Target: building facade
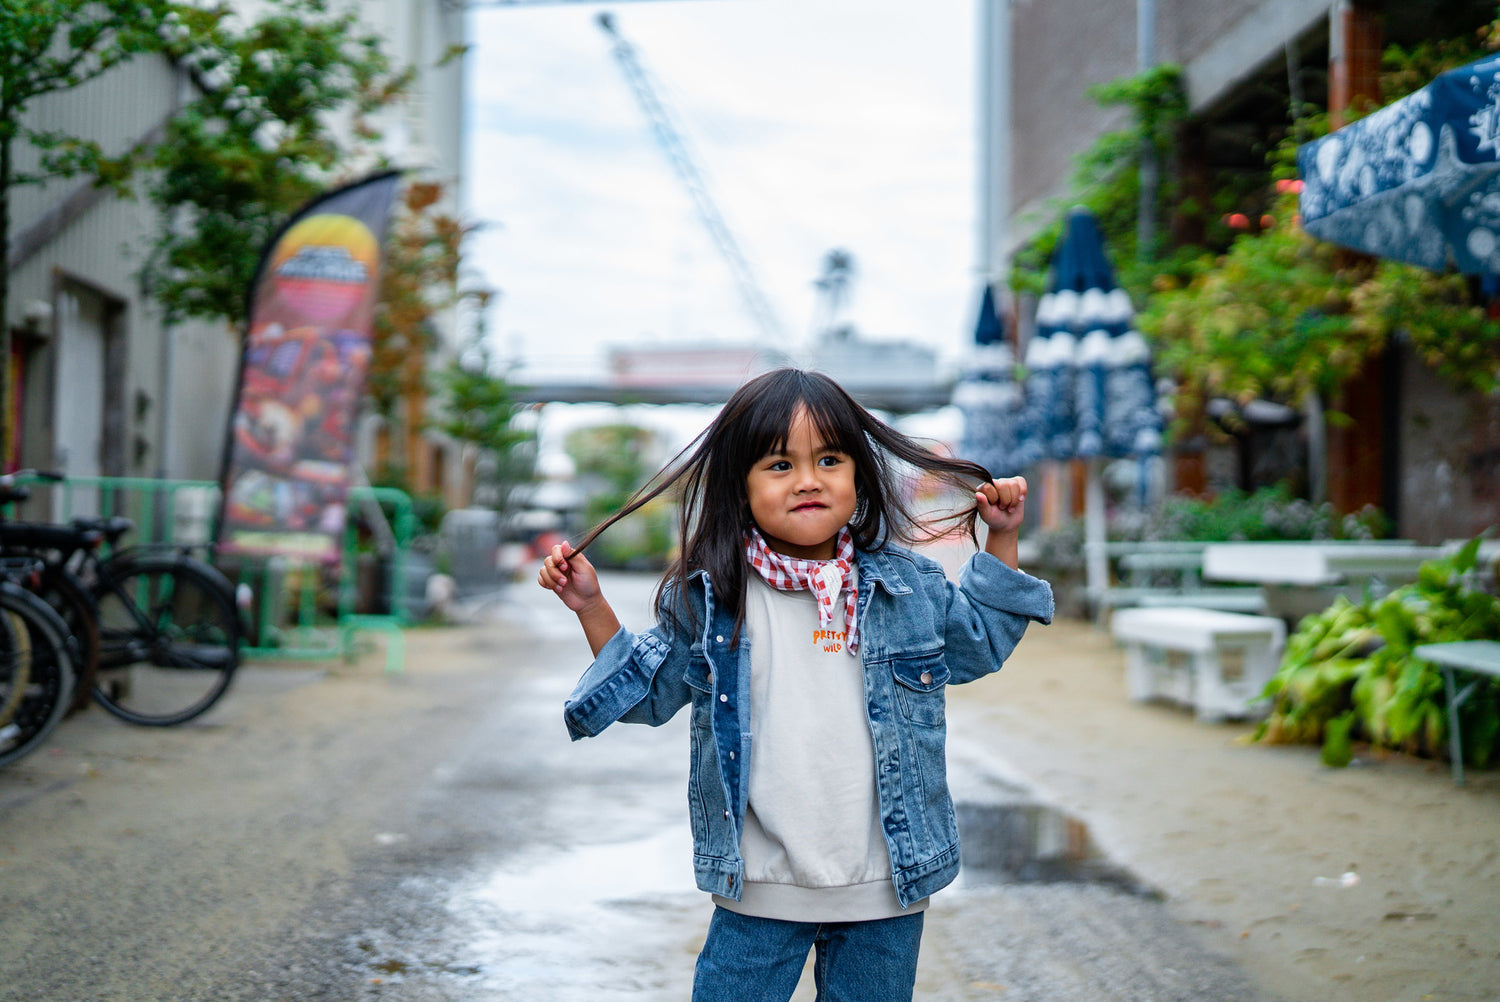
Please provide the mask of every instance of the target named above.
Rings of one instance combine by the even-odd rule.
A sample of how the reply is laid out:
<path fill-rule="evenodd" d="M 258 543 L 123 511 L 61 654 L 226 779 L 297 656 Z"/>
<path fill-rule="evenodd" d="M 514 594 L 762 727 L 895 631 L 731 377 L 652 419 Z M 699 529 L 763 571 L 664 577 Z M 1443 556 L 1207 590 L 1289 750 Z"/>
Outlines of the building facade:
<path fill-rule="evenodd" d="M 1328 108 L 1333 122 L 1359 98 L 1376 98 L 1383 46 L 1464 35 L 1495 18 L 1494 3 L 1465 0 L 995 0 L 984 5 L 984 77 L 981 128 L 982 271 L 1000 289 L 1014 253 L 1067 208 L 1075 160 L 1104 133 L 1126 125 L 1126 109 L 1101 107 L 1089 89 L 1166 62 L 1182 67 L 1190 116 L 1179 146 L 1185 175 L 1264 167 L 1266 150 L 1286 131 L 1292 107 Z M 1394 520 L 1398 534 L 1424 541 L 1466 537 L 1500 523 L 1500 401 L 1455 392 L 1430 372 L 1397 340 L 1330 400 L 1309 402 L 1297 433 L 1312 496 L 1346 512 L 1374 504 Z M 1174 452 L 1171 481 L 1178 489 L 1202 493 L 1229 486 L 1252 487 L 1235 479 L 1251 463 L 1201 443 Z M 1034 302 L 1008 302 L 1009 328 L 1022 343 L 1034 328 Z M 1350 421 L 1325 421 L 1325 410 L 1336 410 Z M 1433 484 L 1440 488 L 1441 506 L 1430 503 Z"/>
<path fill-rule="evenodd" d="M 134 200 L 117 198 L 79 178 L 12 191 L 7 322 L 13 332 L 15 466 L 91 476 L 216 480 L 220 474 L 243 332 L 220 324 L 191 321 L 168 326 L 141 287 L 140 275 L 153 235 L 169 224 L 144 197 L 143 181 Z M 448 207 L 456 216 L 463 199 L 463 58 L 443 58 L 466 41 L 462 4 L 448 0 L 362 0 L 355 5 L 364 24 L 382 38 L 394 62 L 416 68 L 417 83 L 401 103 L 383 114 L 384 156 L 393 164 L 445 185 Z M 111 155 L 157 138 L 174 112 L 196 94 L 190 73 L 159 56 L 141 56 L 82 86 L 39 99 L 26 110 L 32 124 L 98 142 Z M 431 487 L 455 496 L 464 489 L 460 463 L 433 458 L 457 450 L 453 443 L 423 439 L 416 449 Z M 453 317 L 441 317 L 439 341 L 449 353 L 456 337 Z M 250 20 L 268 7 L 262 0 L 240 0 L 240 16 Z M 36 166 L 37 152 L 23 146 L 16 151 L 20 170 Z"/>

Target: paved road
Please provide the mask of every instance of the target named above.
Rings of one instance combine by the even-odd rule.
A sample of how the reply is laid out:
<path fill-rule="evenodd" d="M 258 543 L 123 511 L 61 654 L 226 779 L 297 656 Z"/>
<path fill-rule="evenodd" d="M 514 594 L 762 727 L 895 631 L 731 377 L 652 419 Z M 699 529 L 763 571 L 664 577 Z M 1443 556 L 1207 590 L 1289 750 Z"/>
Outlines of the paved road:
<path fill-rule="evenodd" d="M 65 723 L 47 748 L 0 774 L 0 1000 L 524 1000 L 685 1000 L 709 905 L 691 885 L 683 796 L 687 756 L 684 718 L 659 729 L 627 728 L 571 745 L 559 721 L 559 707 L 588 653 L 569 614 L 536 588 L 518 588 L 471 626 L 410 631 L 406 674 L 387 679 L 378 651 L 354 664 L 248 666 L 223 706 L 197 724 L 162 731 L 131 728 L 94 709 Z M 1157 901 L 1124 888 L 1129 875 L 1101 882 L 1017 883 L 974 867 L 930 911 L 917 997 L 947 1002 L 976 1000 L 1261 999 L 1236 969 L 1213 955 Z M 955 783 L 966 803 L 969 858 L 1006 856 L 990 838 L 1017 825 L 1068 830 L 1060 816 L 1014 813 L 1003 765 L 970 755 L 959 744 L 954 753 Z M 624 610 L 644 605 L 649 582 L 621 576 L 611 595 Z"/>

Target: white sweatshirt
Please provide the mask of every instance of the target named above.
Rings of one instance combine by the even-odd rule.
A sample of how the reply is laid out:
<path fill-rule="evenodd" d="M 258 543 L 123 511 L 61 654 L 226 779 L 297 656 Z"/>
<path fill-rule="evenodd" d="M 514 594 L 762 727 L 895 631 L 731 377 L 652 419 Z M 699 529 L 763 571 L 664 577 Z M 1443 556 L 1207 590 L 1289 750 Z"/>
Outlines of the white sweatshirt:
<path fill-rule="evenodd" d="M 748 782 L 748 809 L 740 847 L 746 870 L 741 902 L 715 895 L 715 903 L 739 913 L 769 918 L 814 922 L 859 921 L 891 917 L 925 909 L 926 899 L 902 910 L 894 891 L 888 854 L 879 821 L 873 745 L 865 710 L 864 681 L 860 659 L 846 650 L 842 600 L 830 629 L 820 626 L 816 600 L 810 591 L 779 591 L 752 573 L 747 583 L 745 629 L 751 648 L 751 726 L 753 731 Z"/>

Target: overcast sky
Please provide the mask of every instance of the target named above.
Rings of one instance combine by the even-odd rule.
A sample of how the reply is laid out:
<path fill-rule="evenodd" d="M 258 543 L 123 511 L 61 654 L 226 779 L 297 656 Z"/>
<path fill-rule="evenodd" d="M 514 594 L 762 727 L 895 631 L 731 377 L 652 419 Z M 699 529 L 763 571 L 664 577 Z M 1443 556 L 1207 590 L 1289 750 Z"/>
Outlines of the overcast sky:
<path fill-rule="evenodd" d="M 609 9 L 673 111 L 720 208 L 786 331 L 785 351 L 805 349 L 817 314 L 815 282 L 826 251 L 839 246 L 853 253 L 857 270 L 846 318 L 866 337 L 916 340 L 954 358 L 969 343 L 978 299 L 975 173 L 976 0 L 662 0 L 654 2 L 487 8 L 471 13 L 468 217 L 486 226 L 469 244 L 468 261 L 501 295 L 488 320 L 499 356 L 523 361 L 535 376 L 572 368 L 601 370 L 608 346 L 646 343 L 766 341 L 640 109 L 595 15 Z"/>

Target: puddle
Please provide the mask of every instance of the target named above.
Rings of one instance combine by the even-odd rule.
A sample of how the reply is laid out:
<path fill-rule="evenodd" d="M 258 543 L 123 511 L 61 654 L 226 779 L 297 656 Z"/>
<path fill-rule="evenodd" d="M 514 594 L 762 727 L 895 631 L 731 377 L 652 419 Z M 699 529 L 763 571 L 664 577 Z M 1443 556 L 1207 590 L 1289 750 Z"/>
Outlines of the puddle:
<path fill-rule="evenodd" d="M 1125 869 L 1110 861 L 1099 849 L 1083 821 L 1045 803 L 1024 800 L 998 803 L 957 802 L 955 808 L 961 840 L 963 864 L 957 887 L 976 887 L 1007 883 L 1050 882 L 1103 883 L 1131 893 L 1152 897 L 1160 895 Z"/>
<path fill-rule="evenodd" d="M 568 847 L 543 846 L 505 859 L 503 863 L 453 887 L 444 895 L 450 923 L 442 934 L 441 959 L 415 960 L 388 944 L 361 942 L 362 960 L 372 982 L 456 988 L 469 1000 L 544 998 L 554 1002 L 687 997 L 693 964 L 710 910 L 705 895 L 693 886 L 690 834 L 685 824 L 627 841 Z M 1084 882 L 1109 885 L 1132 894 L 1157 896 L 1134 877 L 1105 858 L 1080 820 L 1046 804 L 1019 799 L 996 803 L 959 802 L 956 807 L 965 863 L 953 890 L 960 892 L 1022 882 Z"/>
<path fill-rule="evenodd" d="M 686 825 L 632 841 L 540 850 L 509 861 L 470 892 L 469 903 L 502 911 L 523 911 L 528 918 L 581 918 L 594 911 L 616 904 L 666 893 L 694 891 L 691 836 Z"/>
<path fill-rule="evenodd" d="M 705 896 L 693 885 L 691 835 L 685 825 L 632 841 L 537 851 L 508 859 L 502 867 L 454 891 L 448 906 L 464 933 L 463 956 L 484 958 L 469 986 L 469 998 L 543 998 L 564 1002 L 636 996 L 645 988 L 669 997 L 687 987 L 676 982 L 690 976 L 707 912 Z"/>

